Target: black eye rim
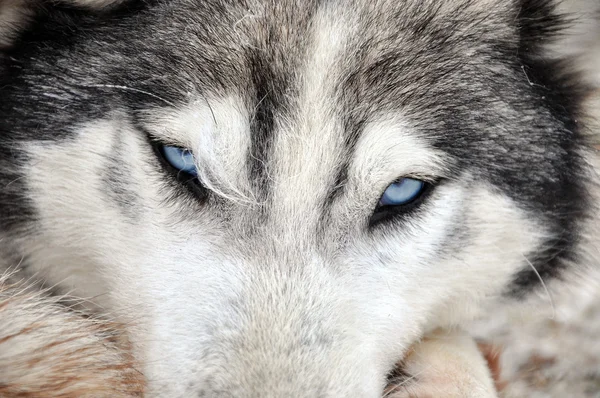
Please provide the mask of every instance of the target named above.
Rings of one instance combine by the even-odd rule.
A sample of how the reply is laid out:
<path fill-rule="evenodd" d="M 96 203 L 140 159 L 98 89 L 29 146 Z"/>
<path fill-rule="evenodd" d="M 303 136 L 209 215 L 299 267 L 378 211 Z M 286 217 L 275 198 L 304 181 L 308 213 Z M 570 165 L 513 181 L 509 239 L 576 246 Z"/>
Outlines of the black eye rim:
<path fill-rule="evenodd" d="M 171 163 L 166 159 L 163 148 L 166 146 L 174 146 L 185 150 L 186 148 L 176 145 L 167 144 L 158 139 L 146 131 L 146 136 L 155 155 L 158 159 L 162 170 L 173 178 L 180 185 L 186 188 L 190 192 L 200 199 L 204 199 L 208 196 L 208 191 L 202 184 L 198 177 L 189 173 L 180 170 L 171 165 Z"/>
<path fill-rule="evenodd" d="M 399 205 L 378 205 L 383 193 L 379 196 L 377 204 L 369 220 L 368 227 L 371 229 L 386 223 L 402 220 L 413 215 L 418 211 L 431 195 L 437 186 L 438 186 L 444 181 L 438 178 L 428 180 L 418 179 L 425 184 L 415 199 L 405 204 Z M 404 178 L 415 178 L 413 177 L 407 176 L 399 178 L 389 185 L 399 182 Z"/>

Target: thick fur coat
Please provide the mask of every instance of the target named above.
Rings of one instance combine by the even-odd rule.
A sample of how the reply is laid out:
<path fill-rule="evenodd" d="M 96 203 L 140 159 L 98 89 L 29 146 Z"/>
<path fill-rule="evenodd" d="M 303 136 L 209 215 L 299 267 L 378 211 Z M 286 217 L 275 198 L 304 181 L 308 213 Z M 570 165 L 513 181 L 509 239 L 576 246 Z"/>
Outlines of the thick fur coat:
<path fill-rule="evenodd" d="M 586 33 L 596 17 L 551 0 L 228 1 L 188 0 L 34 2 L 13 0 L 0 5 L 0 270 L 5 271 L 0 302 L 0 370 L 0 392 L 6 395 L 77 396 L 88 387 L 91 395 L 144 395 L 166 397 L 382 397 L 399 362 L 416 385 L 395 394 L 428 397 L 440 388 L 455 397 L 494 397 L 491 377 L 472 340 L 455 330 L 500 303 L 513 306 L 582 276 L 596 263 L 597 189 L 592 63 L 586 52 L 564 44 Z M 385 192 L 408 178 L 424 186 L 410 203 L 382 205 Z M 169 147 L 193 156 L 193 171 L 184 170 L 167 156 Z M 584 49 L 593 40 L 577 41 Z"/>

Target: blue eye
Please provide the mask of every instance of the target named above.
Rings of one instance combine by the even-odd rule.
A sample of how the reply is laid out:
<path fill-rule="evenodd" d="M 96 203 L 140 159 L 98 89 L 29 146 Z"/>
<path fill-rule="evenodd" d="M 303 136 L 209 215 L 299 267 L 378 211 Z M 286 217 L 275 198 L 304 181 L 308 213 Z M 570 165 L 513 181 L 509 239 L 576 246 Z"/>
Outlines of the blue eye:
<path fill-rule="evenodd" d="M 197 174 L 197 170 L 192 152 L 188 149 L 172 146 L 163 146 L 162 149 L 164 157 L 169 164 L 176 169 L 183 172 L 196 176 Z"/>
<path fill-rule="evenodd" d="M 410 203 L 417 199 L 424 190 L 426 184 L 422 181 L 410 178 L 403 178 L 398 181 L 388 186 L 381 198 L 379 202 L 379 206 L 396 206 L 405 205 Z"/>

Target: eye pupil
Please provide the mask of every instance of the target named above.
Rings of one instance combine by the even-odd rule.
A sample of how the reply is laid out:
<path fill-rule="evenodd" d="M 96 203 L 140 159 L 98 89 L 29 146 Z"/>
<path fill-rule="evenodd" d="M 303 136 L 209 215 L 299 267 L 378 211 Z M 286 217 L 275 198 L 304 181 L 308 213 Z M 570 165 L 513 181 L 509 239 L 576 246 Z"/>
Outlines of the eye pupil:
<path fill-rule="evenodd" d="M 397 206 L 406 205 L 416 200 L 424 190 L 425 186 L 425 182 L 412 178 L 403 178 L 398 181 L 389 185 L 383 194 L 379 202 L 379 206 Z"/>
<path fill-rule="evenodd" d="M 193 153 L 188 149 L 178 147 L 174 146 L 163 146 L 162 151 L 164 155 L 165 160 L 173 167 L 179 171 L 194 175 L 197 175 L 197 171 L 196 166 L 194 159 Z"/>

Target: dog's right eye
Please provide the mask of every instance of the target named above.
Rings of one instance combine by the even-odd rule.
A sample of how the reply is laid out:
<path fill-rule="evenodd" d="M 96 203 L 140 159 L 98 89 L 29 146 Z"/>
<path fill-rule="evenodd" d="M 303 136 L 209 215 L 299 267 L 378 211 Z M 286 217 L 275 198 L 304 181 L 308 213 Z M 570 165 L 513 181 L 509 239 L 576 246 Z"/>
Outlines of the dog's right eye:
<path fill-rule="evenodd" d="M 202 185 L 198 177 L 198 171 L 194 157 L 193 152 L 189 149 L 177 146 L 163 144 L 151 137 L 149 138 L 156 154 L 159 158 L 165 169 L 179 182 L 191 192 L 199 199 L 205 199 L 207 195 L 207 191 Z"/>
<path fill-rule="evenodd" d="M 418 198 L 425 188 L 425 182 L 411 178 L 403 178 L 398 181 L 390 184 L 384 192 L 379 202 L 379 206 L 399 206 L 406 205 Z"/>
<path fill-rule="evenodd" d="M 163 155 L 165 159 L 172 167 L 180 172 L 184 172 L 193 176 L 197 176 L 197 170 L 193 154 L 189 149 L 182 148 L 174 146 L 168 146 L 164 145 L 161 149 Z"/>
<path fill-rule="evenodd" d="M 398 180 L 388 186 L 381 196 L 370 221 L 370 227 L 385 220 L 400 216 L 404 216 L 418 207 L 422 202 L 425 197 L 431 190 L 432 184 L 425 181 L 413 178 L 406 177 Z"/>

